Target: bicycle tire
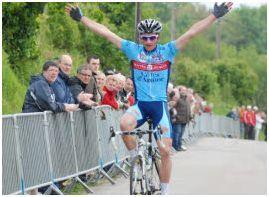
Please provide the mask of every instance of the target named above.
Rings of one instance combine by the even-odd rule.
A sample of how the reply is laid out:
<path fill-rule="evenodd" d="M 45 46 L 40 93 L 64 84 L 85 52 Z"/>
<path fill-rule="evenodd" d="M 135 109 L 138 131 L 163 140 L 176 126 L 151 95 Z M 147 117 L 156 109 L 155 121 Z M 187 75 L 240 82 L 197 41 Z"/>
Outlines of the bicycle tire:
<path fill-rule="evenodd" d="M 143 194 L 141 195 L 147 194 L 148 190 L 147 189 L 147 185 L 146 176 L 147 175 L 143 174 L 143 170 L 146 173 L 145 165 L 142 160 L 142 158 L 138 155 L 132 160 L 131 164 L 130 175 L 130 195 L 132 195 Z"/>
<path fill-rule="evenodd" d="M 161 161 L 158 157 L 154 156 L 153 155 L 153 160 L 152 165 L 149 171 L 148 173 L 147 171 L 148 176 L 149 184 L 148 182 L 150 188 L 148 194 L 156 194 L 161 190 L 160 183 L 160 169 Z"/>

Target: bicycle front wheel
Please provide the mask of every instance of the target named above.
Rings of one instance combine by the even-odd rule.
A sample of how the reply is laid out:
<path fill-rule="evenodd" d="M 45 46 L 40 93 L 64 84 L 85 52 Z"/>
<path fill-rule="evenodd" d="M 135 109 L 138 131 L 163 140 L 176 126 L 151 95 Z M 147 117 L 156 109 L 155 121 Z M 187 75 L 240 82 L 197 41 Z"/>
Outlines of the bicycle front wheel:
<path fill-rule="evenodd" d="M 132 160 L 131 164 L 130 175 L 130 194 L 133 195 L 142 194 L 147 194 L 147 188 L 146 175 L 145 164 L 141 156 L 137 156 Z"/>
<path fill-rule="evenodd" d="M 159 193 L 161 189 L 160 188 L 160 168 L 161 162 L 159 158 L 155 157 L 154 156 L 153 161 L 151 168 L 149 169 L 147 175 L 148 173 L 149 186 L 150 190 L 150 194 L 158 194 L 158 191 Z"/>

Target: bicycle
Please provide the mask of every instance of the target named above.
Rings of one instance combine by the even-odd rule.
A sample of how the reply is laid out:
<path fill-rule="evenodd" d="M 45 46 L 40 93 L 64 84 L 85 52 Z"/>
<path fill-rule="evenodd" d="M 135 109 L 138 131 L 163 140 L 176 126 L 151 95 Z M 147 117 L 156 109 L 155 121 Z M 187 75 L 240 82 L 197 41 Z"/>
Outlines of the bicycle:
<path fill-rule="evenodd" d="M 113 127 L 110 127 L 110 139 L 112 142 L 116 135 L 122 135 L 120 136 L 129 135 L 137 136 L 137 143 L 138 147 L 137 154 L 131 161 L 130 176 L 130 195 L 138 195 L 136 194 L 148 195 L 157 194 L 157 192 L 161 191 L 160 186 L 160 171 L 161 157 L 159 152 L 158 147 L 153 147 L 152 142 L 152 134 L 154 134 L 155 139 L 161 139 L 161 135 L 162 133 L 160 127 L 158 126 L 156 131 L 153 130 L 153 125 L 152 120 L 148 120 L 149 128 L 148 130 L 137 129 L 130 132 L 124 132 L 120 131 L 116 132 L 114 131 Z M 148 141 L 143 140 L 143 136 L 148 134 Z"/>

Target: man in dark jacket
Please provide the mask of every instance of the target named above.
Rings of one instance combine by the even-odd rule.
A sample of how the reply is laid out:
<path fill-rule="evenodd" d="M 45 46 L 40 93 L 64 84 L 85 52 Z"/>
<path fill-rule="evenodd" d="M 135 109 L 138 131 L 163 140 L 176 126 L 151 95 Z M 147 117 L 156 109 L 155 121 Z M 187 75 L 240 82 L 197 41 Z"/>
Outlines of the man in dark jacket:
<path fill-rule="evenodd" d="M 98 105 L 91 99 L 93 95 L 88 93 L 86 89 L 86 88 L 89 83 L 92 76 L 92 72 L 87 65 L 82 65 L 84 66 L 80 66 L 77 70 L 77 75 L 73 77 L 70 78 L 69 83 L 69 87 L 73 96 L 75 100 L 75 103 L 78 103 L 80 108 L 83 109 L 90 109 L 92 105 L 93 106 L 94 106 Z M 78 97 L 80 96 L 78 95 L 84 95 L 82 96 Z"/>
<path fill-rule="evenodd" d="M 58 76 L 56 80 L 51 86 L 54 91 L 56 100 L 57 102 L 66 103 L 75 103 L 74 99 L 68 86 L 68 81 L 72 66 L 72 58 L 68 55 L 62 55 L 59 60 L 59 72 Z"/>
<path fill-rule="evenodd" d="M 187 149 L 183 146 L 182 145 L 182 137 L 184 133 L 186 125 L 190 120 L 191 118 L 191 114 L 190 105 L 188 101 L 187 100 L 187 96 L 186 91 L 182 90 L 181 90 L 179 99 L 176 103 L 175 107 L 176 111 L 175 121 L 173 123 L 173 140 L 172 144 L 175 150 L 180 151 L 184 151 Z"/>
<path fill-rule="evenodd" d="M 38 112 L 48 111 L 52 111 L 55 113 L 67 111 L 75 111 L 78 107 L 77 105 L 73 104 L 69 104 L 58 102 L 55 99 L 55 94 L 51 86 L 51 85 L 56 79 L 58 75 L 59 71 L 58 65 L 55 62 L 51 61 L 47 61 L 43 66 L 43 70 L 42 75 L 36 76 L 31 78 L 30 86 L 27 91 L 26 94 L 25 99 L 22 110 L 23 113 Z"/>
<path fill-rule="evenodd" d="M 90 79 L 89 83 L 88 83 L 86 88 L 85 91 L 93 95 L 92 101 L 99 102 L 102 101 L 98 99 L 98 94 L 101 94 L 101 90 L 98 89 L 96 78 L 97 74 L 99 70 L 100 65 L 100 61 L 99 57 L 95 56 L 91 56 L 87 58 L 87 64 L 90 69 L 92 72 L 92 77 Z"/>

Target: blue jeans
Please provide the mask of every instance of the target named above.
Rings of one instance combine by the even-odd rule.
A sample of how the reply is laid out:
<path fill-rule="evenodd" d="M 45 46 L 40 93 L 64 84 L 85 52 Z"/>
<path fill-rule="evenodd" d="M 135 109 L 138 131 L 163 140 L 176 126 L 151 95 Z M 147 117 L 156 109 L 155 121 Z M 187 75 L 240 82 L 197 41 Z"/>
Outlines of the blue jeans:
<path fill-rule="evenodd" d="M 181 144 L 182 138 L 182 137 L 184 133 L 186 125 L 187 124 L 174 124 L 172 125 L 173 129 L 173 138 L 172 145 L 175 150 L 180 150 L 182 143 Z"/>

